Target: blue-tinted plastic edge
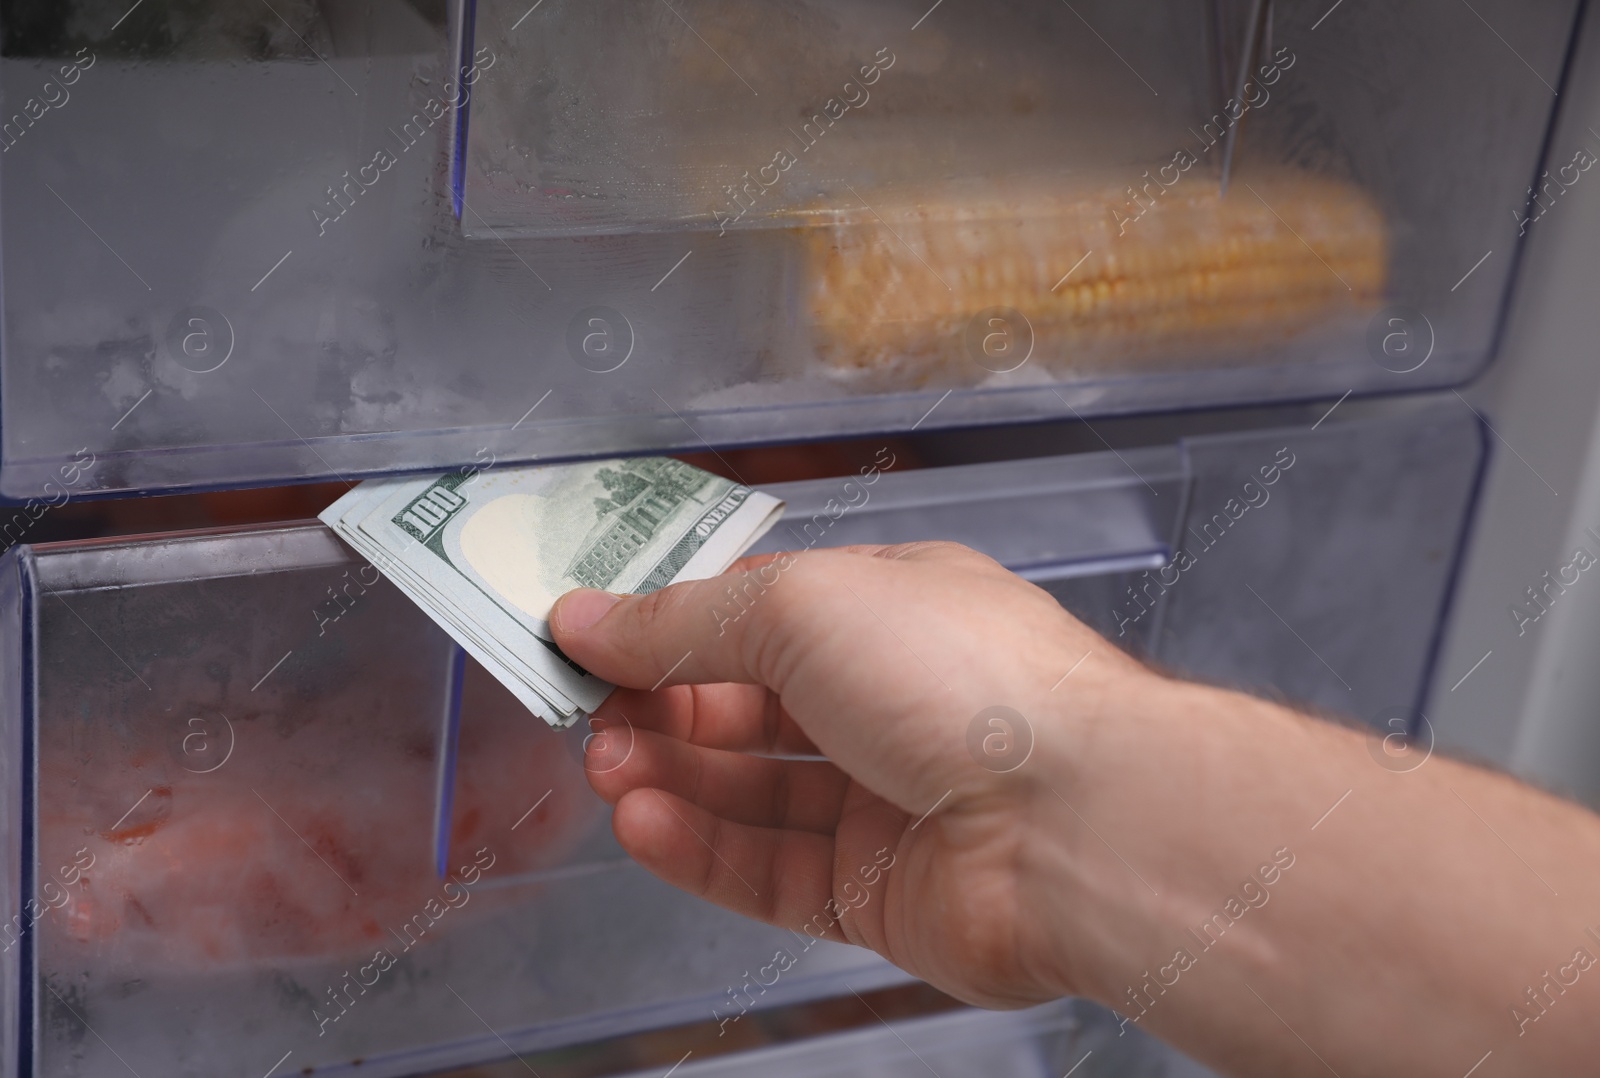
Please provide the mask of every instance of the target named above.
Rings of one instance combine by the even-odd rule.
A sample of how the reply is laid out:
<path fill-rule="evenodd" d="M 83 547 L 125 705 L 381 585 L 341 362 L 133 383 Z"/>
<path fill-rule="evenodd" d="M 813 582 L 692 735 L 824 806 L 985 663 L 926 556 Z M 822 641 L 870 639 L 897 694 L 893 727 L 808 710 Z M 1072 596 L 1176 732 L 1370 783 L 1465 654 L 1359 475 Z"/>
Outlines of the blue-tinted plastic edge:
<path fill-rule="evenodd" d="M 458 99 L 456 109 L 455 141 L 452 150 L 451 175 L 452 203 L 454 215 L 459 220 L 463 214 L 465 190 L 465 159 L 468 142 L 471 92 L 460 83 L 470 69 L 475 35 L 476 0 L 463 0 L 455 77 L 458 83 Z"/>
<path fill-rule="evenodd" d="M 37 883 L 36 757 L 35 738 L 35 679 L 34 658 L 37 629 L 34 599 L 35 582 L 30 548 L 19 547 L 9 556 L 17 572 L 12 584 L 17 590 L 20 637 L 20 676 L 16 716 L 20 726 L 20 797 L 22 829 L 20 848 L 19 901 L 25 915 L 29 897 L 36 893 Z M 34 925 L 28 924 L 21 936 L 18 966 L 18 1077 L 33 1075 L 41 1026 L 36 1000 L 37 976 Z"/>
<path fill-rule="evenodd" d="M 435 833 L 435 866 L 438 879 L 447 878 L 456 772 L 459 762 L 459 736 L 467 653 L 454 641 L 450 645 L 451 657 L 445 692 L 445 720 L 439 757 L 439 772 L 437 782 Z"/>
<path fill-rule="evenodd" d="M 1425 714 L 1442 659 L 1451 616 L 1455 608 L 1461 580 L 1477 529 L 1477 524 L 1494 450 L 1487 423 L 1480 414 L 1476 422 L 1480 447 L 1477 464 L 1445 583 L 1444 595 L 1436 617 L 1432 636 L 1425 657 L 1417 695 L 1412 705 L 1409 720 L 1408 737 L 1414 741 L 1422 737 Z M 1431 740 L 1424 743 L 1431 749 Z"/>

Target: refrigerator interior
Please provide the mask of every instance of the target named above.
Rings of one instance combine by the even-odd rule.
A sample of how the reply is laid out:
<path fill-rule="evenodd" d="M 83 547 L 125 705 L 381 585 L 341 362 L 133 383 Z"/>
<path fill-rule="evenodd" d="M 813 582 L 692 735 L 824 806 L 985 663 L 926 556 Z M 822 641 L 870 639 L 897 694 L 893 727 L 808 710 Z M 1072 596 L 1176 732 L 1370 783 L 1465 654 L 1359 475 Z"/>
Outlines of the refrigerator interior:
<path fill-rule="evenodd" d="M 8 103 L 0 155 L 0 491 L 15 498 L 51 494 L 73 461 L 93 458 L 75 493 L 218 487 L 502 462 L 700 448 L 1427 388 L 1464 382 L 1486 362 L 1527 224 L 1593 161 L 1564 147 L 1540 164 L 1578 6 L 1574 0 L 1326 11 L 1240 2 L 922 5 L 920 0 L 686 0 L 681 4 L 300 0 L 277 7 L 150 0 L 127 12 L 110 0 L 0 4 L 0 86 Z"/>
<path fill-rule="evenodd" d="M 660 1028 L 903 984 L 906 976 L 869 953 L 744 921 L 675 892 L 621 856 L 581 770 L 582 729 L 557 734 L 531 719 L 429 621 L 318 524 L 277 524 L 17 547 L 4 561 L 7 883 L 3 1002 L 18 1035 L 10 1074 L 107 1074 L 122 1056 L 144 1073 L 259 1075 L 281 1056 L 314 1073 L 409 1075 Z M 1113 640 L 1173 670 L 1355 715 L 1385 732 L 1420 699 L 1483 456 L 1483 435 L 1473 414 L 1451 396 L 1340 411 L 1326 422 L 1254 425 L 1120 450 L 1003 459 L 940 467 L 938 446 L 855 448 L 885 469 L 869 484 L 858 473 L 768 485 L 791 506 L 774 548 L 939 538 L 968 542 L 1032 578 Z M 781 950 L 793 959 L 758 992 L 746 982 Z"/>

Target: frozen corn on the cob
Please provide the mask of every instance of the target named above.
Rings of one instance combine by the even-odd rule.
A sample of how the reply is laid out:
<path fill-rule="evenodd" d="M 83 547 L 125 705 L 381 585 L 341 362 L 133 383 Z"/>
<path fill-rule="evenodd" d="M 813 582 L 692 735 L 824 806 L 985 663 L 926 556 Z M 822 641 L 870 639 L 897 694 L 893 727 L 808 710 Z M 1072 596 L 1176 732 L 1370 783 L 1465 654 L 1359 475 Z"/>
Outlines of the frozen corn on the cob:
<path fill-rule="evenodd" d="M 969 326 L 982 311 L 1006 307 L 1025 315 L 1032 333 L 1032 363 L 1055 370 L 1105 370 L 1128 364 L 1248 355 L 1373 304 L 1384 291 L 1388 243 L 1383 218 L 1367 196 L 1352 186 L 1310 175 L 1278 174 L 1235 184 L 1224 198 L 1213 180 L 1195 176 L 1148 206 L 1131 201 L 1127 189 L 1030 182 L 973 194 L 863 191 L 856 209 L 816 211 L 801 231 L 806 252 L 806 295 L 817 353 L 834 373 L 905 385 L 979 380 L 996 368 L 973 360 Z"/>

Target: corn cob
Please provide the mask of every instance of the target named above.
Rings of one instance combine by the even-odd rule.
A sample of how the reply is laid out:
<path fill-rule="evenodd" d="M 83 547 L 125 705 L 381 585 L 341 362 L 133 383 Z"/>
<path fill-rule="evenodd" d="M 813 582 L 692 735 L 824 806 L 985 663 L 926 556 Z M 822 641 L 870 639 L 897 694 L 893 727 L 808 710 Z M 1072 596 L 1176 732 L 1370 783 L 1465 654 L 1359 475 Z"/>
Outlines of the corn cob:
<path fill-rule="evenodd" d="M 907 386 L 980 380 L 990 373 L 972 357 L 967 327 L 980 312 L 998 307 L 1015 309 L 1031 323 L 1034 363 L 1058 373 L 1115 369 L 1132 364 L 1186 363 L 1224 353 L 1236 360 L 1368 307 L 1383 295 L 1388 242 L 1382 216 L 1364 193 L 1348 185 L 1308 175 L 1284 173 L 1239 183 L 1223 198 L 1214 180 L 1197 174 L 1155 200 L 1132 201 L 1126 189 L 1032 181 L 977 193 L 864 192 L 857 210 L 809 210 L 799 234 L 806 253 L 804 290 L 815 350 L 828 369 L 839 375 Z"/>

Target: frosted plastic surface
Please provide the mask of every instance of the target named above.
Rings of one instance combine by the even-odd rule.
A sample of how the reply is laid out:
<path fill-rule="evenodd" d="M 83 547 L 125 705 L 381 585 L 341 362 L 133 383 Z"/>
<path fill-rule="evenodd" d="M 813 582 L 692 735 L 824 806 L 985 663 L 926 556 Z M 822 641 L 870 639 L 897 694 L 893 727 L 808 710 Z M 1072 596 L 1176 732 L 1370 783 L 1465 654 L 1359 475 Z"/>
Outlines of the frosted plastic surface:
<path fill-rule="evenodd" d="M 395 1076 L 504 1054 L 506 1046 L 545 1046 L 702 1018 L 793 937 L 722 912 L 656 882 L 621 854 L 580 768 L 580 744 L 534 720 L 472 663 L 460 695 L 460 738 L 447 821 L 447 876 L 435 870 L 437 787 L 452 696 L 453 647 L 431 622 L 316 526 L 50 549 L 5 563 L 13 577 L 23 562 L 36 574 L 37 693 L 25 713 L 37 735 L 38 794 L 28 813 L 34 854 L 25 865 L 41 909 L 26 933 L 37 964 L 0 993 L 15 1022 L 19 987 L 37 1003 L 21 1027 L 34 1026 L 34 1075 L 109 1075 L 125 1060 L 139 1073 L 214 1078 L 316 1068 Z M 837 990 L 842 976 L 862 990 L 905 978 L 865 950 L 815 942 L 769 995 L 773 1002 Z M 12 606 L 8 640 L 23 636 Z"/>
<path fill-rule="evenodd" d="M 284 1067 L 399 1075 L 713 1016 L 793 937 L 718 912 L 656 882 L 623 859 L 579 770 L 577 744 L 535 722 L 469 663 L 459 702 L 460 736 L 447 811 L 437 794 L 455 695 L 449 641 L 318 525 L 21 549 L 0 562 L 0 685 L 10 702 L 0 731 L 8 794 L 0 842 L 9 859 L 0 907 L 36 909 L 20 942 L 0 950 L 1 995 L 40 1076 L 118 1074 L 120 1053 L 140 1074 L 260 1076 L 288 1052 Z M 1421 692 L 1486 436 L 1459 401 L 1447 394 L 1385 405 L 1376 417 L 1348 404 L 1321 425 L 1202 436 L 1183 445 L 882 474 L 866 489 L 853 479 L 786 484 L 799 546 L 831 498 L 850 506 L 818 544 L 941 537 L 967 541 L 1018 568 L 1054 567 L 1040 577 L 1060 600 L 1122 644 L 1140 640 L 1163 666 L 1207 679 L 1316 702 L 1379 725 Z M 816 944 L 760 998 L 761 1006 L 879 986 L 905 977 L 864 951 Z M 1135 560 L 1181 544 L 1197 562 L 1169 589 Z M 450 882 L 434 867 L 443 820 Z M 1268 491 L 1262 465 L 1292 458 Z"/>
<path fill-rule="evenodd" d="M 85 449 L 99 461 L 79 490 L 140 490 L 637 451 L 1437 385 L 1462 380 L 1487 357 L 1515 258 L 1576 8 L 1569 0 L 1329 11 L 1277 4 L 1242 120 L 1229 119 L 1247 4 L 924 5 L 921 0 L 687 0 L 672 4 L 302 0 L 279 9 L 227 3 L 200 19 L 172 0 L 67 7 L 5 2 L 0 188 L 4 313 L 0 390 L 0 492 L 58 497 L 63 464 Z M 1377 314 L 1403 305 L 1403 356 L 1374 361 L 1395 329 Z M 1239 130 L 1234 184 L 1218 198 L 1223 135 Z M 1578 147 L 1552 147 L 1550 168 L 1568 165 Z"/>

